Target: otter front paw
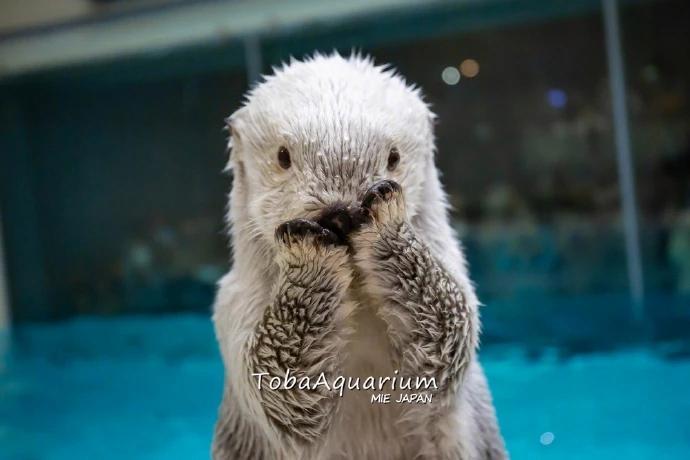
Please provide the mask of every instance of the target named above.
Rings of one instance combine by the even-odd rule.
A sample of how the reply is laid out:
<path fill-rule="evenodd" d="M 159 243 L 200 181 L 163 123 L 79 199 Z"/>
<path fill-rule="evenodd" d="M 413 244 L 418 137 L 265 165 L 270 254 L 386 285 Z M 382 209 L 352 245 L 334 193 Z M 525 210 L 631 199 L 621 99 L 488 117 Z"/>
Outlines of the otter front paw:
<path fill-rule="evenodd" d="M 365 264 L 374 271 L 381 261 L 397 251 L 404 252 L 412 237 L 412 230 L 408 224 L 402 187 L 397 183 L 391 180 L 382 180 L 373 184 L 364 195 L 359 211 L 361 224 L 352 234 L 349 239 L 350 245 L 355 255 L 355 263 L 360 265 Z"/>
<path fill-rule="evenodd" d="M 363 216 L 365 221 L 371 221 L 376 224 L 382 224 L 400 222 L 404 219 L 405 213 L 405 206 L 402 188 L 399 184 L 392 180 L 384 179 L 375 183 L 367 190 L 362 201 L 361 208 Z"/>
<path fill-rule="evenodd" d="M 306 219 L 300 218 L 285 222 L 277 227 L 275 233 L 278 249 L 276 259 L 280 266 L 293 270 L 300 266 L 305 269 L 319 271 L 323 269 L 331 271 L 339 271 L 347 264 L 347 247 L 339 244 L 340 240 L 337 234 L 316 222 Z"/>
<path fill-rule="evenodd" d="M 275 232 L 276 239 L 280 242 L 289 247 L 301 243 L 324 246 L 337 244 L 339 240 L 338 236 L 332 231 L 323 227 L 316 222 L 300 218 L 288 221 L 278 226 Z"/>

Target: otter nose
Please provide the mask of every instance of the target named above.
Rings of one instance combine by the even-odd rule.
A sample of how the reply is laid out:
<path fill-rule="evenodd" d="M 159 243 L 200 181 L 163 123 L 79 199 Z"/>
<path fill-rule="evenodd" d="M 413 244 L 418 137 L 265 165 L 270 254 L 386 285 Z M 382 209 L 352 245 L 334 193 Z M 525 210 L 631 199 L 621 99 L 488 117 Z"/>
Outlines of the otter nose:
<path fill-rule="evenodd" d="M 349 207 L 343 203 L 336 203 L 324 209 L 317 221 L 323 227 L 328 229 L 337 235 L 340 243 L 345 243 L 349 234 L 359 226 L 359 220 L 356 218 L 358 209 L 353 207 Z"/>

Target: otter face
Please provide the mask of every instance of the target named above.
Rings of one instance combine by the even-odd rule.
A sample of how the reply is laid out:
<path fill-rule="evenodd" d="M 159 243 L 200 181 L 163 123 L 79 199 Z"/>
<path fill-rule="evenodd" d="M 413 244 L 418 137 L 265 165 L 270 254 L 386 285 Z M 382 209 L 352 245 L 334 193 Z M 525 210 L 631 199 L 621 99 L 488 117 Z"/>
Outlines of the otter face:
<path fill-rule="evenodd" d="M 403 79 L 382 67 L 376 67 L 370 60 L 355 56 L 347 59 L 337 55 L 317 56 L 306 62 L 294 61 L 265 80 L 249 93 L 245 105 L 229 118 L 232 135 L 231 167 L 235 171 L 234 188 L 242 187 L 242 193 L 233 193 L 233 206 L 244 206 L 246 222 L 233 222 L 234 225 L 248 225 L 253 235 L 274 243 L 274 231 L 283 222 L 298 218 L 314 220 L 331 229 L 342 239 L 357 222 L 352 210 L 357 209 L 368 187 L 378 180 L 391 179 L 400 184 L 405 195 L 408 215 L 413 217 L 423 204 L 421 198 L 426 171 L 433 166 L 433 116 L 417 90 L 406 85 Z"/>

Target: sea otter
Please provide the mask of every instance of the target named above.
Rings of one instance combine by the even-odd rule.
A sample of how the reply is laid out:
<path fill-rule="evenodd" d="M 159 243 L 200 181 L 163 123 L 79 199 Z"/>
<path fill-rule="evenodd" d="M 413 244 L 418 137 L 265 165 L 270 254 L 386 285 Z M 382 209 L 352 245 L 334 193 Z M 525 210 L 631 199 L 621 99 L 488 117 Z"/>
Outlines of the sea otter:
<path fill-rule="evenodd" d="M 446 199 L 434 161 L 433 115 L 418 89 L 409 85 L 394 71 L 355 54 L 348 58 L 336 54 L 287 63 L 249 92 L 244 105 L 227 119 L 231 133 L 229 167 L 234 175 L 228 217 L 231 228 L 233 268 L 220 282 L 214 309 L 215 329 L 225 367 L 225 385 L 212 447 L 213 459 L 503 459 L 507 456 L 486 381 L 476 355 L 479 331 L 478 301 L 468 276 L 465 259 L 448 219 Z M 358 384 L 337 392 L 332 385 L 302 385 L 295 382 L 315 382 L 318 377 L 332 383 L 341 378 Z M 424 380 L 426 387 L 421 389 L 399 384 L 404 381 Z M 361 388 L 370 379 L 381 386 Z"/>

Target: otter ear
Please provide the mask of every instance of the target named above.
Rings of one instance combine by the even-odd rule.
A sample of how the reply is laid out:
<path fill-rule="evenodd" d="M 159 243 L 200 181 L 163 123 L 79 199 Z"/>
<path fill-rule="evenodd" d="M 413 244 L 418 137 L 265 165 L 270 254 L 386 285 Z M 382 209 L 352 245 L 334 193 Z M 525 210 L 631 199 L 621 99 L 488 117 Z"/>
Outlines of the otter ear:
<path fill-rule="evenodd" d="M 229 156 L 225 171 L 230 171 L 237 168 L 241 161 L 240 154 L 242 138 L 241 134 L 243 122 L 242 121 L 244 111 L 244 107 L 232 113 L 232 115 L 225 119 L 226 128 L 229 133 L 227 148 L 229 152 Z"/>

